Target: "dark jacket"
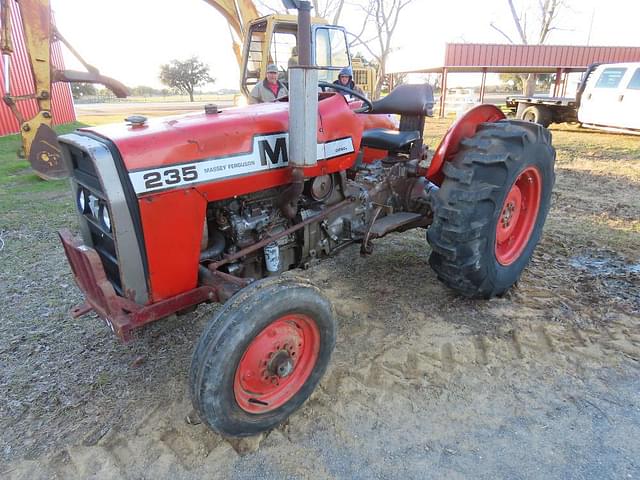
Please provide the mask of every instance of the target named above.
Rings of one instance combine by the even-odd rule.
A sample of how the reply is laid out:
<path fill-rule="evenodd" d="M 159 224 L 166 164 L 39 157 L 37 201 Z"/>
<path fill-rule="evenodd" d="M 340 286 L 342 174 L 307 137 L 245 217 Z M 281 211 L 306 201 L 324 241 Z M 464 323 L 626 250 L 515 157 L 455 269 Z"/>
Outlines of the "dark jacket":
<path fill-rule="evenodd" d="M 347 85 L 341 85 L 339 80 L 335 80 L 332 84 L 340 85 L 350 89 L 364 96 L 366 96 L 366 95 L 362 89 L 356 85 L 354 81 L 351 79 Z M 336 90 L 344 96 L 348 95 L 346 94 L 348 93 L 338 90 Z"/>

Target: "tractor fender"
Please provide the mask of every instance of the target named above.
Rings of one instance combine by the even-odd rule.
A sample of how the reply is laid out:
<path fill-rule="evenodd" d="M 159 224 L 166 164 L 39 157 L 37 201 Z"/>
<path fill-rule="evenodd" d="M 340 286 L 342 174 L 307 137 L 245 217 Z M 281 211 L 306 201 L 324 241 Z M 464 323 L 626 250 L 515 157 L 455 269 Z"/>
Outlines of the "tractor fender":
<path fill-rule="evenodd" d="M 452 160 L 455 155 L 458 151 L 460 142 L 464 139 L 472 137 L 475 133 L 479 124 L 487 122 L 496 122 L 506 118 L 503 112 L 493 104 L 482 104 L 472 108 L 455 121 L 448 130 L 435 151 L 434 155 L 425 175 L 430 181 L 439 186 L 440 186 L 444 178 L 442 170 L 445 162 Z"/>

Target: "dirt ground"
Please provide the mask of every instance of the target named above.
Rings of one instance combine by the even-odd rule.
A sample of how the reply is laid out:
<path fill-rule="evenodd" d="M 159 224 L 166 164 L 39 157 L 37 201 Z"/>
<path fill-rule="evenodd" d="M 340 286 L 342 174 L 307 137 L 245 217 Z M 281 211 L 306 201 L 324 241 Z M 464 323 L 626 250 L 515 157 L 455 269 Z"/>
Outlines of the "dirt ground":
<path fill-rule="evenodd" d="M 283 478 L 508 478 L 619 479 L 640 477 L 640 138 L 592 132 L 562 125 L 552 129 L 558 153 L 556 189 L 543 240 L 517 286 L 502 298 L 482 302 L 461 298 L 438 282 L 427 262 L 430 250 L 422 230 L 394 235 L 376 242 L 373 256 L 361 258 L 356 245 L 298 275 L 312 279 L 335 303 L 340 333 L 330 369 L 309 401 L 283 425 L 262 438 L 233 445 L 200 425 L 186 422 L 191 411 L 187 382 L 191 350 L 217 306 L 205 304 L 188 316 L 160 321 L 139 332 L 134 342 L 122 345 L 96 317 L 72 319 L 67 311 L 81 301 L 55 233 L 60 226 L 75 229 L 74 211 L 66 189 L 48 190 L 11 204 L 1 195 L 0 292 L 0 478 L 30 479 Z M 433 146 L 448 123 L 430 119 L 427 128 Z"/>

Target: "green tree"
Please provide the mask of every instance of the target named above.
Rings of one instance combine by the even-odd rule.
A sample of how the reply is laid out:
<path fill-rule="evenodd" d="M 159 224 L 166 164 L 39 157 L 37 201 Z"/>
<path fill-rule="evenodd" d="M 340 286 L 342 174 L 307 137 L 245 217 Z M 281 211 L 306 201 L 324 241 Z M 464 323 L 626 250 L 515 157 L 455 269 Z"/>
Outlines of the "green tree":
<path fill-rule="evenodd" d="M 79 99 L 86 96 L 93 96 L 97 94 L 96 89 L 93 84 L 87 83 L 72 83 L 71 86 L 72 95 L 74 99 Z"/>
<path fill-rule="evenodd" d="M 520 75 L 515 73 L 504 73 L 499 75 L 501 83 L 508 86 L 510 90 L 514 92 L 523 90 L 524 86 L 524 82 L 528 78 L 524 75 Z M 555 80 L 555 74 L 537 74 L 536 79 L 535 90 L 548 92 Z"/>
<path fill-rule="evenodd" d="M 142 85 L 140 85 L 135 87 L 131 90 L 131 94 L 134 96 L 140 96 L 147 97 L 159 94 L 160 91 L 148 86 Z"/>
<path fill-rule="evenodd" d="M 194 100 L 194 91 L 196 87 L 208 83 L 214 83 L 215 79 L 210 76 L 208 67 L 195 56 L 183 61 L 179 60 L 172 60 L 169 64 L 161 65 L 159 78 L 162 83 L 182 93 L 188 94 L 192 103 Z"/>
<path fill-rule="evenodd" d="M 513 73 L 501 73 L 499 76 L 501 83 L 508 86 L 509 90 L 514 92 L 518 91 L 522 92 L 523 88 L 523 76 Z"/>
<path fill-rule="evenodd" d="M 551 87 L 555 81 L 556 77 L 556 74 L 537 74 L 537 88 L 546 92 L 550 91 Z"/>

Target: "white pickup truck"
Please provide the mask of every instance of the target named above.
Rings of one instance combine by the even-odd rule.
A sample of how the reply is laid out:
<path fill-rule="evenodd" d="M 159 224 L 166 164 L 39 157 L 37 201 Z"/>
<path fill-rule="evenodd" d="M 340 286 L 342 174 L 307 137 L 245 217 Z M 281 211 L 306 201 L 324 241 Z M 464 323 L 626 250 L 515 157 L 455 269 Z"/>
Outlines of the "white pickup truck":
<path fill-rule="evenodd" d="M 552 123 L 579 122 L 586 127 L 640 134 L 640 62 L 626 63 L 591 65 L 586 71 L 575 98 L 559 97 L 507 97 L 507 106 L 512 109 L 518 118 L 535 122 L 547 126 Z"/>

